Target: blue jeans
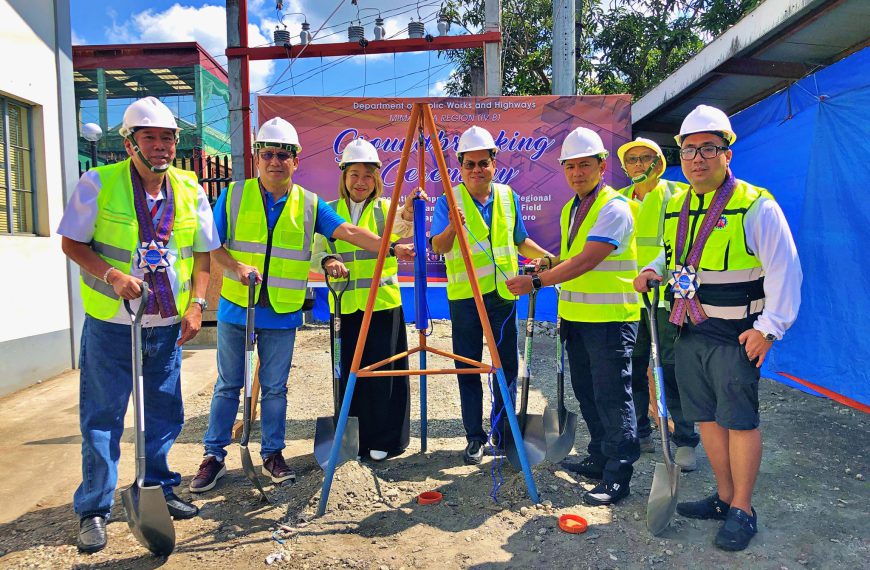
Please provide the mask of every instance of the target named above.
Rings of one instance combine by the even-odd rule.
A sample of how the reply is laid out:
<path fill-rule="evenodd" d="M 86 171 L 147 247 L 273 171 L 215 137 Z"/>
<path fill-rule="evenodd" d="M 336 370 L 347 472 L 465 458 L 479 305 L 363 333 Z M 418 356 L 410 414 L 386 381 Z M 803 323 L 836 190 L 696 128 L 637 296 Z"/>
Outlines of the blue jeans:
<path fill-rule="evenodd" d="M 499 343 L 498 351 L 506 381 L 515 400 L 518 364 L 517 331 L 515 301 L 502 298 L 496 291 L 483 295 L 483 301 L 495 341 Z M 483 330 L 473 298 L 448 301 L 452 325 L 452 340 L 453 352 L 457 355 L 481 361 L 483 346 Z M 488 438 L 482 427 L 483 405 L 483 390 L 479 374 L 458 374 L 462 420 L 468 442 L 475 441 L 485 443 Z M 492 388 L 494 395 L 493 407 L 496 414 L 503 408 L 503 402 L 495 374 L 492 374 Z M 455 360 L 456 368 L 469 368 L 472 366 Z"/>
<path fill-rule="evenodd" d="M 74 510 L 80 517 L 92 515 L 108 516 L 111 509 L 118 476 L 117 467 L 120 455 L 120 441 L 124 428 L 124 419 L 132 389 L 131 326 L 106 322 L 86 315 L 82 333 L 80 360 L 80 426 L 82 437 L 82 482 L 74 494 Z M 180 381 L 182 350 L 175 344 L 179 337 L 180 325 L 143 328 L 143 375 L 145 419 L 144 425 L 146 465 L 145 485 L 162 485 L 166 494 L 181 482 L 180 474 L 169 469 L 167 458 L 168 452 L 181 430 L 184 420 Z"/>
<path fill-rule="evenodd" d="M 638 322 L 576 322 L 563 320 L 561 334 L 566 343 L 566 354 L 569 360 L 571 383 L 590 436 L 588 451 L 591 458 L 604 467 L 604 482 L 628 483 L 633 473 L 633 464 L 639 457 L 639 448 L 636 419 L 631 388 L 632 364 L 631 357 L 637 334 Z"/>
<path fill-rule="evenodd" d="M 285 445 L 287 380 L 290 372 L 296 329 L 255 329 L 257 340 L 256 348 L 260 359 L 259 379 L 261 388 L 260 405 L 261 429 L 261 457 L 265 458 L 284 449 Z M 212 399 L 208 427 L 204 437 L 205 454 L 215 456 L 222 461 L 226 455 L 225 447 L 231 443 L 231 431 L 239 408 L 240 394 L 244 387 L 245 327 L 218 321 L 217 357 L 218 375 Z"/>

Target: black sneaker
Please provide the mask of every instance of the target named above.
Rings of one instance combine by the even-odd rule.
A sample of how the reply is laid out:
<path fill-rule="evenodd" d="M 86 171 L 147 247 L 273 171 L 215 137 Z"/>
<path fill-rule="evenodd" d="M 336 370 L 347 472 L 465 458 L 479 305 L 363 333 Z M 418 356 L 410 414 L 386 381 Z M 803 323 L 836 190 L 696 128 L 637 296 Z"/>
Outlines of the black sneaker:
<path fill-rule="evenodd" d="M 560 464 L 566 469 L 572 471 L 589 479 L 594 480 L 599 480 L 603 479 L 604 462 L 597 460 L 590 456 L 588 456 L 580 462 L 572 462 L 564 461 Z"/>
<path fill-rule="evenodd" d="M 77 547 L 80 552 L 85 553 L 93 553 L 101 550 L 107 545 L 106 522 L 106 518 L 99 515 L 91 515 L 80 518 L 80 529 L 77 541 Z"/>
<path fill-rule="evenodd" d="M 728 513 L 725 523 L 718 532 L 714 541 L 715 546 L 723 550 L 730 551 L 740 551 L 745 549 L 757 532 L 757 513 L 753 507 L 751 516 L 743 510 L 735 507 L 731 507 Z"/>
<path fill-rule="evenodd" d="M 628 482 L 624 483 L 614 482 L 603 482 L 584 494 L 584 502 L 593 506 L 610 505 L 616 503 L 630 494 L 630 487 Z"/>
<path fill-rule="evenodd" d="M 477 441 L 470 441 L 467 445 L 464 451 L 463 458 L 465 464 L 472 465 L 480 464 L 483 456 L 483 446 L 481 442 Z"/>
<path fill-rule="evenodd" d="M 676 510 L 680 515 L 690 518 L 699 519 L 725 520 L 728 516 L 730 505 L 719 498 L 718 492 L 706 498 L 697 501 L 677 503 Z"/>
<path fill-rule="evenodd" d="M 197 474 L 192 480 L 189 486 L 189 490 L 193 493 L 200 493 L 208 491 L 214 488 L 219 478 L 226 474 L 226 465 L 213 456 L 207 456 L 200 465 Z"/>
<path fill-rule="evenodd" d="M 169 493 L 165 495 L 166 502 L 169 512 L 173 519 L 180 520 L 193 518 L 195 516 L 199 513 L 198 507 L 190 503 L 183 500 L 173 493 Z"/>

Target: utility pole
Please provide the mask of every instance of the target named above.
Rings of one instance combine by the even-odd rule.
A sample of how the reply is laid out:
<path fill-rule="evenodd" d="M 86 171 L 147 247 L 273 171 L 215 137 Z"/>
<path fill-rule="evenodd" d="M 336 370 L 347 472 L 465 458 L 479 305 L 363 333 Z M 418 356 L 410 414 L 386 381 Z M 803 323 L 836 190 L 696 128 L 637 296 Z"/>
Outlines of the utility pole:
<path fill-rule="evenodd" d="M 553 33 L 552 56 L 552 94 L 557 95 L 574 95 L 576 91 L 576 58 L 575 35 L 575 0 L 553 0 Z"/>
<path fill-rule="evenodd" d="M 228 57 L 230 138 L 231 150 L 233 179 L 237 181 L 243 180 L 252 174 L 246 171 L 250 149 L 246 143 L 250 138 L 249 97 L 244 95 L 243 90 L 249 89 L 247 62 L 246 56 Z M 226 0 L 227 28 L 227 42 L 228 48 L 243 46 L 247 47 L 247 37 L 243 45 L 240 31 L 241 25 L 240 0 Z M 247 24 L 246 9 L 244 23 Z"/>
<path fill-rule="evenodd" d="M 486 96 L 501 96 L 503 91 L 501 69 L 501 64 L 502 50 L 500 42 L 486 42 L 484 48 L 485 92 Z M 484 32 L 497 32 L 501 30 L 501 0 L 485 0 L 485 21 Z"/>

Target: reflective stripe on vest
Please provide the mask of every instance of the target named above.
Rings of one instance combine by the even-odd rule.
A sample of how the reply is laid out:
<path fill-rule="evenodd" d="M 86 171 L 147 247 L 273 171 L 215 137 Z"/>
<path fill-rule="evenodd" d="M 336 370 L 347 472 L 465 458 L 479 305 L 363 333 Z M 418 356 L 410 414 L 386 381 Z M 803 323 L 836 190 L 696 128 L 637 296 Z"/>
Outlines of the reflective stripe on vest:
<path fill-rule="evenodd" d="M 558 305 L 558 313 L 564 320 L 579 322 L 623 322 L 640 320 L 639 298 L 633 287 L 633 280 L 637 273 L 636 245 L 632 234 L 627 248 L 618 255 L 610 255 L 592 270 L 563 284 Z M 573 198 L 566 204 L 561 213 L 561 259 L 565 260 L 580 254 L 585 246 L 589 232 L 597 220 L 603 206 L 613 200 L 623 201 L 629 209 L 628 200 L 606 185 L 601 190 L 576 234 L 570 248 L 567 243 L 572 215 Z"/>
<path fill-rule="evenodd" d="M 762 199 L 773 199 L 767 190 L 750 185 L 744 181 L 738 180 L 733 194 L 705 245 L 697 271 L 700 285 L 696 293 L 708 317 L 730 320 L 742 319 L 761 312 L 764 306 L 764 294 L 763 287 L 764 271 L 758 258 L 747 249 L 744 225 L 745 214 Z M 694 242 L 704 216 L 712 200 L 713 192 L 699 197 L 693 192 L 687 192 L 672 198 L 666 209 L 663 238 L 669 272 L 679 271 L 687 253 Z M 689 233 L 685 250 L 678 261 L 674 252 L 679 215 L 686 199 L 690 199 Z M 665 292 L 670 300 L 673 293 L 669 289 Z"/>
<path fill-rule="evenodd" d="M 228 189 L 227 205 L 228 227 L 226 248 L 235 260 L 257 268 L 262 273 L 266 272 L 265 279 L 267 285 L 269 302 L 276 313 L 285 314 L 299 310 L 305 298 L 318 200 L 316 195 L 295 184 L 288 192 L 285 205 L 272 231 L 272 239 L 268 263 L 268 272 L 265 271 L 269 236 L 268 224 L 258 179 L 247 179 L 242 186 L 233 182 Z M 245 307 L 248 302 L 248 287 L 241 284 L 235 274 L 225 270 L 221 295 L 237 305 Z M 256 298 L 259 298 L 261 285 L 257 285 Z"/>
<path fill-rule="evenodd" d="M 130 274 L 134 251 L 139 244 L 139 227 L 133 200 L 133 189 L 130 168 L 130 158 L 121 162 L 95 168 L 100 179 L 101 189 L 97 198 L 97 210 L 91 247 L 102 259 L 125 274 Z M 177 256 L 173 264 L 178 284 L 175 300 L 179 315 L 183 314 L 189 303 L 190 281 L 193 269 L 193 246 L 198 223 L 197 215 L 198 183 L 195 173 L 170 167 L 166 173 L 172 186 L 175 209 L 172 237 Z M 108 321 L 120 310 L 121 300 L 110 285 L 82 270 L 80 282 L 81 293 L 85 311 L 95 318 Z"/>
<path fill-rule="evenodd" d="M 327 241 L 327 248 L 334 254 L 340 256 L 342 261 L 350 272 L 351 281 L 342 299 L 342 315 L 364 310 L 373 284 L 373 276 L 377 263 L 378 253 L 364 250 L 342 240 L 331 242 Z M 398 260 L 394 257 L 387 257 L 384 261 L 381 277 L 373 306 L 374 311 L 394 308 L 401 305 L 401 295 L 398 278 Z M 389 206 L 387 199 L 380 198 L 367 202 L 356 225 L 367 229 L 382 237 L 385 227 L 385 213 Z M 352 218 L 346 199 L 329 202 L 330 207 L 344 220 L 352 222 Z M 334 311 L 334 301 L 329 297 L 330 308 Z M 391 241 L 399 239 L 398 235 L 392 234 Z"/>
<path fill-rule="evenodd" d="M 508 185 L 492 184 L 492 228 L 487 226 L 473 198 L 464 185 L 461 184 L 453 189 L 460 208 L 465 215 L 471 259 L 482 295 L 497 290 L 500 296 L 509 300 L 515 299 L 505 285 L 506 279 L 518 274 L 518 251 L 514 239 L 514 230 L 519 212 L 517 212 L 512 189 Z M 454 239 L 452 247 L 445 255 L 448 300 L 472 298 L 472 290 L 468 273 L 458 243 L 458 239 Z"/>

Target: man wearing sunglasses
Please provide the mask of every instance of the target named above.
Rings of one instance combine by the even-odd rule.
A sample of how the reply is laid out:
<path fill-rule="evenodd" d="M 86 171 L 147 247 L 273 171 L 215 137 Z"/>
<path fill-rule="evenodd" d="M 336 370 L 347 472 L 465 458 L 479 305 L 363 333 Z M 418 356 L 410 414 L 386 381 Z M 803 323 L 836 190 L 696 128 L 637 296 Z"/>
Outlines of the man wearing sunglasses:
<path fill-rule="evenodd" d="M 687 189 L 685 184 L 662 179 L 667 163 L 658 143 L 645 138 L 639 137 L 622 145 L 617 151 L 623 169 L 632 181 L 630 185 L 618 191 L 631 201 L 635 223 L 638 269 L 642 268 L 657 257 L 662 248 L 662 225 L 665 207 L 672 198 Z M 668 322 L 669 315 L 663 306 L 666 302 L 662 299 L 657 313 L 658 329 L 668 410 L 675 426 L 673 441 L 677 447 L 675 461 L 683 471 L 693 471 L 697 466 L 695 448 L 699 442 L 699 436 L 695 433 L 694 425 L 683 417 L 674 370 L 673 345 L 677 329 Z M 637 339 L 632 356 L 632 391 L 638 426 L 638 435 L 641 451 L 651 453 L 656 450 L 652 438 L 652 426 L 648 412 L 650 400 L 649 382 L 647 374 L 651 342 L 646 308 L 642 307 Z"/>
<path fill-rule="evenodd" d="M 668 280 L 666 295 L 672 302 L 671 322 L 681 328 L 674 346 L 676 373 L 685 419 L 698 422 L 702 441 L 716 477 L 717 493 L 698 501 L 677 504 L 677 512 L 689 518 L 724 520 L 713 543 L 719 548 L 732 551 L 745 549 L 757 531 L 757 514 L 752 505 L 752 495 L 761 460 L 762 446 L 758 400 L 760 369 L 770 348 L 794 322 L 800 305 L 801 266 L 788 223 L 772 196 L 764 189 L 735 178 L 730 167 L 736 136 L 726 115 L 718 109 L 701 104 L 686 117 L 677 136 L 683 173 L 691 184 L 691 189 L 667 203 L 663 229 L 664 251 L 640 273 L 633 284 L 638 292 L 647 291 L 647 280 Z"/>
<path fill-rule="evenodd" d="M 239 404 L 239 395 L 244 383 L 244 361 L 246 310 L 248 299 L 248 275 L 254 272 L 257 282 L 255 314 L 258 353 L 260 358 L 261 416 L 263 474 L 277 484 L 295 480 L 295 472 L 287 465 L 282 453 L 285 444 L 287 379 L 290 371 L 296 329 L 302 324 L 302 307 L 305 300 L 314 233 L 348 242 L 370 252 L 379 252 L 381 238 L 368 230 L 346 222 L 324 200 L 293 182 L 293 176 L 299 166 L 298 154 L 301 148 L 295 128 L 284 119 L 274 118 L 261 125 L 254 146 L 258 177 L 230 185 L 220 196 L 214 207 L 215 222 L 223 247 L 211 253 L 216 264 L 224 269 L 218 316 L 218 376 L 212 400 L 208 427 L 204 437 L 205 457 L 189 487 L 192 493 L 209 491 L 226 472 L 224 462 Z M 404 260 L 413 260 L 413 246 L 398 244 L 390 247 L 390 254 Z"/>
<path fill-rule="evenodd" d="M 507 185 L 493 183 L 496 166 L 495 157 L 498 150 L 490 133 L 481 127 L 473 126 L 460 136 L 457 155 L 461 168 L 462 183 L 453 189 L 460 209 L 460 220 L 454 220 L 449 214 L 446 197 L 442 196 L 437 200 L 430 230 L 432 250 L 445 256 L 448 300 L 452 324 L 452 341 L 454 354 L 480 361 L 482 356 L 483 330 L 477 312 L 467 271 L 456 238 L 457 224 L 465 225 L 473 263 L 491 328 L 496 340 L 505 378 L 509 385 L 516 381 L 518 366 L 517 337 L 515 298 L 506 288 L 505 281 L 518 272 L 518 253 L 531 258 L 550 255 L 530 238 L 524 226 L 517 194 Z M 483 446 L 489 440 L 483 429 L 483 392 L 479 373 L 458 375 L 462 417 L 467 443 L 463 458 L 466 464 L 479 464 L 483 456 Z M 500 391 L 495 387 L 492 418 L 498 416 L 503 406 Z M 505 422 L 497 426 L 501 435 L 491 443 L 499 449 L 503 440 Z M 457 368 L 470 368 L 468 364 L 455 360 Z"/>

